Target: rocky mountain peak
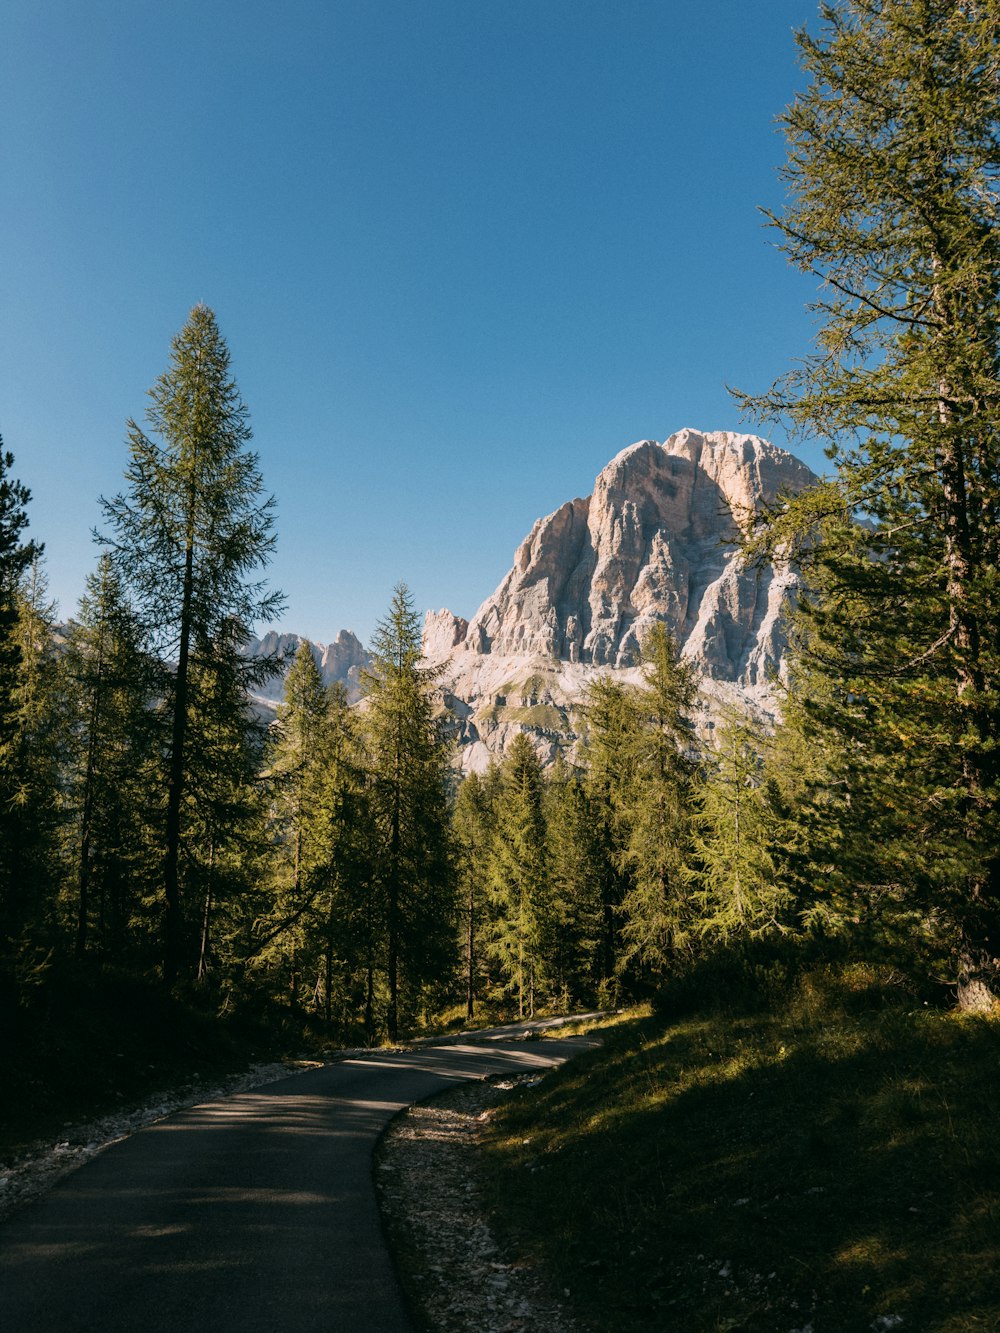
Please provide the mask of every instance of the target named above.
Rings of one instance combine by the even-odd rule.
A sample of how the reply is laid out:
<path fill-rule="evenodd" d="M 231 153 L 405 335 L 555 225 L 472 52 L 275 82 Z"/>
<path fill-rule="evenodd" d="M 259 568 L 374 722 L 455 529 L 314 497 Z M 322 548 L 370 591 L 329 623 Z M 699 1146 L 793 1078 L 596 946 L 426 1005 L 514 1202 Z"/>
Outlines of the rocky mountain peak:
<path fill-rule="evenodd" d="M 537 522 L 516 551 L 512 568 L 467 624 L 443 610 L 428 617 L 423 650 L 434 661 L 450 660 L 446 673 L 454 697 L 468 701 L 472 731 L 479 702 L 506 675 L 492 710 L 511 708 L 506 700 L 521 673 L 539 679 L 559 673 L 557 663 L 575 668 L 552 680 L 528 709 L 537 724 L 545 707 L 558 710 L 594 669 L 631 670 L 638 664 L 641 642 L 653 622 L 664 621 L 701 675 L 767 707 L 769 672 L 779 666 L 785 646 L 781 608 L 797 576 L 787 567 L 744 568 L 736 546 L 740 530 L 753 514 L 785 492 L 798 492 L 816 480 L 807 467 L 785 451 L 755 435 L 683 429 L 662 442 L 642 440 L 619 452 L 597 476 L 591 497 L 573 499 Z"/>

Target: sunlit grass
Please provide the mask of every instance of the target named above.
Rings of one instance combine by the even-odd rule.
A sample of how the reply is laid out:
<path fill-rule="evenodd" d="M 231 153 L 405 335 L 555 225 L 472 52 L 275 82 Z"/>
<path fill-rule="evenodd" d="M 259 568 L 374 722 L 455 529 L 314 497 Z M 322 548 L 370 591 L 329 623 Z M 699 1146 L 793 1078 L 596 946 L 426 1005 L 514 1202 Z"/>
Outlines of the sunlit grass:
<path fill-rule="evenodd" d="M 779 1003 L 637 1018 L 608 1031 L 603 1049 L 586 1055 L 507 1102 L 494 1124 L 486 1157 L 491 1193 L 501 1227 L 550 1266 L 586 1326 L 599 1330 L 790 1330 L 812 1324 L 815 1333 L 887 1326 L 944 1333 L 1000 1327 L 1000 1143 L 994 1106 L 1000 1062 L 1000 1024 L 929 1010 L 897 984 L 886 985 L 874 970 L 859 967 L 806 974 Z"/>

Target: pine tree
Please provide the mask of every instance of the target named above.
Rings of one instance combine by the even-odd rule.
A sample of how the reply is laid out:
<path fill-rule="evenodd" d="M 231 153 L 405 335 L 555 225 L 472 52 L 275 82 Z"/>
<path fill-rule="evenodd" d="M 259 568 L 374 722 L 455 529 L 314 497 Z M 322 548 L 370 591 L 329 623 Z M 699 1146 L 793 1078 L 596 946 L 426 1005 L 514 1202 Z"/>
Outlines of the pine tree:
<path fill-rule="evenodd" d="M 543 949 L 544 934 L 549 912 L 549 892 L 546 835 L 542 802 L 542 774 L 540 762 L 525 733 L 517 734 L 499 769 L 500 785 L 495 814 L 495 829 L 490 864 L 490 883 L 494 920 L 489 952 L 498 966 L 505 992 L 516 996 L 519 1017 L 534 1015 L 536 1000 L 547 977 Z"/>
<path fill-rule="evenodd" d="M 464 983 L 467 1019 L 471 1021 L 475 1015 L 475 1006 L 482 992 L 484 960 L 489 926 L 487 890 L 486 886 L 494 822 L 492 795 L 493 782 L 481 779 L 477 772 L 470 772 L 463 780 L 456 794 L 452 823 L 461 928 L 460 945 L 464 960 Z"/>
<path fill-rule="evenodd" d="M 16 676 L 19 658 L 15 634 L 18 619 L 17 602 L 23 576 L 42 551 L 42 547 L 32 541 L 22 541 L 22 534 L 28 523 L 26 507 L 31 497 L 30 491 L 10 475 L 14 462 L 13 455 L 4 449 L 0 437 L 0 747 L 8 740 L 15 724 L 10 696 Z"/>
<path fill-rule="evenodd" d="M 221 626 L 218 639 L 205 652 L 191 656 L 188 734 L 194 743 L 189 744 L 180 825 L 184 829 L 185 895 L 192 907 L 188 929 L 197 957 L 192 966 L 196 977 L 203 982 L 212 972 L 217 983 L 239 962 L 248 910 L 258 896 L 266 854 L 266 804 L 259 776 L 263 761 L 266 729 L 248 701 L 241 653 L 235 641 L 236 631 L 231 622 Z"/>
<path fill-rule="evenodd" d="M 643 644 L 644 684 L 636 693 L 635 705 L 641 721 L 635 744 L 634 783 L 628 842 L 624 853 L 632 878 L 622 901 L 622 948 L 619 966 L 647 981 L 660 979 L 685 942 L 689 924 L 690 862 L 695 771 L 693 734 L 689 713 L 696 689 L 691 671 L 681 660 L 664 625 L 656 624 Z"/>
<path fill-rule="evenodd" d="M 997 967 L 1000 881 L 998 822 L 998 557 L 1000 553 L 1000 224 L 997 81 L 1000 76 L 1000 17 L 992 0 L 845 0 L 822 8 L 823 31 L 797 37 L 810 84 L 784 115 L 791 201 L 783 216 L 772 217 L 793 263 L 824 280 L 816 306 L 822 325 L 818 352 L 761 398 L 744 400 L 760 416 L 780 416 L 827 439 L 837 476 L 770 520 L 769 543 L 798 549 L 812 569 L 812 620 L 799 649 L 840 688 L 826 708 L 827 721 L 842 734 L 868 809 L 877 808 L 876 782 L 894 815 L 893 843 L 908 842 L 923 865 L 878 889 L 929 907 L 924 920 L 951 921 L 956 986 L 964 1005 L 989 1004 L 988 984 Z M 858 531 L 857 516 L 870 518 L 872 527 Z"/>
<path fill-rule="evenodd" d="M 588 684 L 582 707 L 586 798 L 593 814 L 592 847 L 596 860 L 601 907 L 599 955 L 600 981 L 606 990 L 617 984 L 620 945 L 619 924 L 622 903 L 632 884 L 628 848 L 635 793 L 640 721 L 634 690 L 608 676 L 599 676 Z"/>
<path fill-rule="evenodd" d="M 698 866 L 698 887 L 693 896 L 698 933 L 725 939 L 738 934 L 757 934 L 781 928 L 789 896 L 787 888 L 777 882 L 773 856 L 774 822 L 763 784 L 766 737 L 745 715 L 733 714 L 725 718 L 713 751 L 706 759 L 703 780 L 699 785 L 694 850 Z"/>
<path fill-rule="evenodd" d="M 270 742 L 266 777 L 272 790 L 271 827 L 279 861 L 277 890 L 271 912 L 257 922 L 257 934 L 266 941 L 259 953 L 288 971 L 288 989 L 293 1005 L 300 1005 L 303 978 L 309 978 L 313 1006 L 332 1022 L 335 1004 L 346 1018 L 351 1016 L 352 992 L 367 996 L 367 971 L 371 958 L 368 911 L 374 873 L 370 855 L 371 829 L 364 756 L 358 724 L 339 682 L 324 688 L 310 643 L 302 642 L 286 679 L 285 696 Z"/>
<path fill-rule="evenodd" d="M 27 976 L 35 970 L 33 961 L 56 941 L 56 890 L 59 882 L 59 835 L 64 816 L 63 773 L 68 739 L 64 681 L 54 636 L 54 605 L 50 602 L 40 557 L 36 554 L 12 599 L 14 619 L 9 641 L 16 670 L 7 685 L 9 711 L 6 742 L 0 747 L 0 912 L 3 970 Z"/>
<path fill-rule="evenodd" d="M 17 867 L 17 849 L 24 835 L 24 809 L 19 797 L 19 760 L 23 719 L 20 695 L 23 688 L 22 661 L 22 580 L 41 553 L 41 546 L 21 539 L 28 522 L 26 509 L 31 492 L 10 474 L 15 460 L 0 439 L 0 967 L 9 973 L 21 938 L 26 892 Z"/>
<path fill-rule="evenodd" d="M 408 588 L 400 583 L 395 589 L 387 616 L 379 622 L 373 642 L 371 667 L 363 679 L 369 752 L 372 769 L 372 805 L 376 828 L 387 994 L 386 1027 L 390 1041 L 398 1039 L 403 988 L 411 1011 L 427 989 L 447 981 L 453 961 L 455 910 L 449 832 L 447 750 L 433 698 L 434 672 L 421 666 L 420 628 Z"/>
<path fill-rule="evenodd" d="M 161 842 L 164 913 L 163 974 L 167 983 L 194 967 L 196 928 L 184 909 L 182 889 L 186 799 L 192 766 L 211 745 L 195 728 L 196 714 L 212 719 L 211 700 L 196 694 L 231 678 L 244 690 L 273 671 L 273 662 L 241 655 L 254 621 L 270 619 L 280 608 L 282 598 L 251 577 L 268 559 L 273 547 L 273 501 L 264 497 L 257 456 L 244 447 L 251 437 L 247 411 L 230 373 L 230 355 L 211 311 L 199 304 L 173 342 L 170 367 L 152 387 L 145 420 L 159 441 L 128 421 L 130 459 L 126 472 L 127 491 L 102 503 L 110 533 L 104 536 L 123 584 L 141 616 L 147 641 L 166 667 L 162 683 L 166 799 Z"/>
<path fill-rule="evenodd" d="M 332 683 L 325 691 L 324 725 L 321 736 L 320 759 L 307 782 L 306 797 L 316 815 L 315 843 L 320 851 L 312 872 L 318 888 L 316 937 L 323 951 L 314 989 L 317 1001 L 322 993 L 322 1011 L 327 1022 L 332 1021 L 335 1000 L 345 1017 L 356 1018 L 357 998 L 363 987 L 366 1032 L 372 1032 L 371 988 L 373 896 L 378 872 L 372 846 L 373 823 L 368 769 L 363 730 L 342 683 Z"/>
<path fill-rule="evenodd" d="M 308 803 L 317 766 L 322 762 L 322 736 L 326 707 L 326 695 L 310 642 L 302 641 L 285 680 L 284 696 L 269 745 L 268 776 L 274 788 L 271 819 L 281 858 L 280 885 L 275 910 L 278 919 L 286 922 L 281 932 L 281 944 L 289 956 L 289 997 L 293 1006 L 298 1005 L 306 923 L 304 919 L 316 894 L 310 871 L 324 853 L 314 836 L 317 812 Z M 270 935 L 271 927 L 265 921 L 264 927 Z"/>
<path fill-rule="evenodd" d="M 602 977 L 601 960 L 604 905 L 602 898 L 602 850 L 599 837 L 600 826 L 581 774 L 559 757 L 547 773 L 543 788 L 543 808 L 546 831 L 549 902 L 542 933 L 542 948 L 555 1005 L 567 1012 L 579 1001 L 591 1002 L 596 995 L 608 996 L 601 989 Z"/>
<path fill-rule="evenodd" d="M 145 794 L 154 772 L 154 732 L 149 712 L 156 681 L 153 665 L 141 650 L 141 629 L 127 604 L 111 558 L 105 552 L 87 583 L 77 617 L 67 629 L 66 668 L 71 681 L 77 740 L 70 794 L 76 809 L 75 948 L 78 956 L 84 953 L 96 927 L 98 949 L 106 959 L 121 962 L 126 946 L 127 927 L 149 869 L 141 853 L 148 841 L 149 811 Z"/>

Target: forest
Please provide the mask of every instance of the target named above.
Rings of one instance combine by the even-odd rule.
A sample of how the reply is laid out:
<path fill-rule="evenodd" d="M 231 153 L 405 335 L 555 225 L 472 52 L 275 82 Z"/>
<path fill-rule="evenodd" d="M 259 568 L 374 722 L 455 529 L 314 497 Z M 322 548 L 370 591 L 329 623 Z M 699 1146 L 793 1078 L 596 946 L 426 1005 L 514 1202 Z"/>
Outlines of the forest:
<path fill-rule="evenodd" d="M 998 961 L 998 646 L 1000 230 L 998 226 L 997 19 L 992 5 L 857 3 L 825 9 L 821 36 L 798 38 L 808 85 L 786 112 L 788 208 L 768 219 L 791 262 L 817 278 L 818 349 L 762 395 L 736 394 L 746 412 L 826 440 L 832 470 L 818 486 L 748 524 L 744 558 L 794 558 L 806 589 L 789 613 L 790 666 L 773 730 L 733 714 L 706 739 L 690 721 L 697 684 L 663 626 L 645 643 L 643 685 L 598 680 L 579 706 L 580 747 L 544 771 L 526 735 L 488 772 L 457 780 L 447 711 L 420 654 L 420 625 L 405 584 L 398 585 L 378 629 L 360 706 L 322 683 L 307 644 L 291 664 L 277 722 L 266 727 L 248 704 L 251 689 L 281 664 L 244 655 L 253 627 L 270 624 L 283 605 L 265 579 L 277 525 L 224 339 L 212 311 L 199 304 L 176 337 L 140 423 L 128 420 L 123 490 L 103 502 L 95 566 L 74 617 L 60 625 L 47 599 L 42 542 L 29 538 L 30 497 L 10 452 L 0 452 L 0 1008 L 7 1017 L 43 1010 L 86 976 L 122 976 L 163 988 L 204 1013 L 322 1030 L 330 1041 L 389 1042 L 429 1025 L 646 999 L 712 959 L 766 959 L 785 949 L 872 959 L 943 1003 L 981 1012 L 994 1006 Z"/>

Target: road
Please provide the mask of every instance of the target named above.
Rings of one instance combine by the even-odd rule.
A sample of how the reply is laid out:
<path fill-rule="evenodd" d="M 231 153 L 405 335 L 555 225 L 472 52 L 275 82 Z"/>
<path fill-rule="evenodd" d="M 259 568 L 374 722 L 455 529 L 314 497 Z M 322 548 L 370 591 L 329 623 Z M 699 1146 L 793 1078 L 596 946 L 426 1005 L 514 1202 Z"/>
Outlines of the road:
<path fill-rule="evenodd" d="M 371 1174 L 372 1151 L 383 1128 L 399 1110 L 458 1081 L 507 1071 L 520 1072 L 552 1066 L 595 1041 L 579 1037 L 541 1042 L 512 1041 L 513 1028 L 466 1035 L 453 1043 L 350 1059 L 175 1114 L 108 1148 L 0 1228 L 0 1333 L 202 1333 L 411 1333 L 412 1328 L 383 1237 Z"/>

